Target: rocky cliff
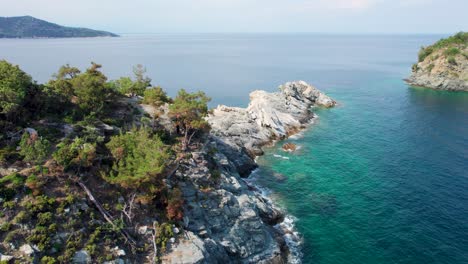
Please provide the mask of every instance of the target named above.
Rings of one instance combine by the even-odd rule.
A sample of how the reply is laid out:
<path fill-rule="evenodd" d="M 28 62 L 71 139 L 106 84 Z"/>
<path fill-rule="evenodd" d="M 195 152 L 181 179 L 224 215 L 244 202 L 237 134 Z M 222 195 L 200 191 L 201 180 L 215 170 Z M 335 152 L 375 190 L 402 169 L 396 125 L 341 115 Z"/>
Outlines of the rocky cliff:
<path fill-rule="evenodd" d="M 432 45 L 427 47 L 423 47 L 419 53 L 419 62 L 413 65 L 412 74 L 406 81 L 412 85 L 444 90 L 455 90 L 468 91 L 468 33 L 459 33 L 447 39 L 443 39 Z"/>
<path fill-rule="evenodd" d="M 250 94 L 250 105 L 246 108 L 218 106 L 208 118 L 212 128 L 207 143 L 200 152 L 194 152 L 189 162 L 183 162 L 171 182 L 181 187 L 185 201 L 184 214 L 185 233 L 183 238 L 173 244 L 163 258 L 163 262 L 169 263 L 284 263 L 293 261 L 289 256 L 288 241 L 301 240 L 297 235 L 281 228 L 280 224 L 284 219 L 284 213 L 244 180 L 256 166 L 254 156 L 263 154 L 261 148 L 275 140 L 282 139 L 304 128 L 314 115 L 310 107 L 317 106 L 332 107 L 337 103 L 308 83 L 300 81 L 283 84 L 276 93 L 268 93 L 264 91 L 255 91 Z M 208 175 L 217 178 L 217 186 L 211 185 Z"/>

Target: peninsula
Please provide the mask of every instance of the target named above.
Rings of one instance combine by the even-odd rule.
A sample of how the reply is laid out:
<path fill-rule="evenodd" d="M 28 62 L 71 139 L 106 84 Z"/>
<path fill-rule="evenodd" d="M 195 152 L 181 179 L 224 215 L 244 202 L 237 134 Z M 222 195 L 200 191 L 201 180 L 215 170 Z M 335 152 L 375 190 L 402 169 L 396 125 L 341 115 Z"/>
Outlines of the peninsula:
<path fill-rule="evenodd" d="M 93 63 L 84 71 L 68 65 L 61 67 L 51 80 L 44 84 L 38 84 L 19 67 L 0 60 L 0 76 L 4 77 L 0 83 L 0 240 L 0 262 L 57 263 L 287 263 L 291 257 L 291 245 L 301 244 L 301 236 L 284 223 L 285 213 L 255 187 L 244 180 L 256 168 L 255 157 L 262 154 L 262 147 L 304 129 L 315 116 L 312 110 L 314 106 L 333 107 L 336 103 L 316 88 L 302 81 L 286 83 L 276 92 L 255 91 L 250 94 L 250 105 L 246 108 L 221 106 L 209 111 L 206 103 L 210 100 L 203 92 L 190 93 L 181 89 L 175 98 L 170 98 L 161 87 L 153 87 L 142 66 L 134 67 L 134 76 L 111 81 L 100 71 L 101 65 Z"/>
<path fill-rule="evenodd" d="M 29 16 L 21 16 L 19 17 L 0 17 L 0 38 L 71 38 L 94 37 L 118 37 L 118 35 L 113 33 L 85 28 L 79 28 L 67 27 L 59 25 Z"/>
<path fill-rule="evenodd" d="M 414 64 L 412 68 L 412 75 L 406 81 L 411 85 L 443 90 L 464 91 L 468 91 L 468 32 L 460 32 L 450 37 L 440 40 L 434 44 L 427 47 L 422 47 L 418 55 L 418 63 Z"/>

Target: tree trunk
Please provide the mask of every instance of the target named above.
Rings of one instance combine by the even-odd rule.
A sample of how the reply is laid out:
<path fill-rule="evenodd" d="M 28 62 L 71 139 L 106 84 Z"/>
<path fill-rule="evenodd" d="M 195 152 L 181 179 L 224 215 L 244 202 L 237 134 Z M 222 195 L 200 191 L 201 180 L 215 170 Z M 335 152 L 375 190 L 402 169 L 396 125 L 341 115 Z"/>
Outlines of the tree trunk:
<path fill-rule="evenodd" d="M 118 230 L 124 238 L 126 242 L 129 242 L 132 247 L 136 246 L 136 243 L 130 235 L 124 230 L 120 230 L 116 227 L 114 223 L 112 218 L 107 212 L 95 198 L 94 196 L 84 183 L 81 181 L 77 181 L 78 185 L 84 190 L 88 197 L 98 209 L 105 219 L 114 229 Z"/>

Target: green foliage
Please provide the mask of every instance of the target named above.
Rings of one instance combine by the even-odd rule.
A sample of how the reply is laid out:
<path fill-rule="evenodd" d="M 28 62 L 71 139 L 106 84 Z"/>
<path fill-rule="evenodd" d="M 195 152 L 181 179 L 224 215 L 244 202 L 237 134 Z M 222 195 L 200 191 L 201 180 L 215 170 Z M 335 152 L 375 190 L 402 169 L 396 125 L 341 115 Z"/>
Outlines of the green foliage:
<path fill-rule="evenodd" d="M 458 48 L 454 47 L 451 47 L 449 48 L 444 51 L 444 55 L 447 56 L 455 56 L 460 53 L 460 50 Z"/>
<path fill-rule="evenodd" d="M 83 138 L 77 137 L 72 141 L 66 140 L 57 145 L 57 150 L 53 153 L 53 157 L 56 162 L 60 165 L 67 169 L 72 166 L 83 167 L 87 167 L 91 166 L 96 156 L 96 143 L 89 143 Z"/>
<path fill-rule="evenodd" d="M 184 133 L 184 140 L 181 148 L 185 151 L 190 143 L 190 140 L 194 133 L 198 131 L 209 130 L 209 125 L 205 118 L 208 114 L 208 108 L 207 104 L 211 99 L 206 96 L 204 92 L 188 93 L 183 89 L 181 89 L 178 94 L 173 103 L 169 108 L 169 114 L 174 121 L 179 131 L 181 128 Z"/>
<path fill-rule="evenodd" d="M 3 177 L 4 178 L 0 178 L 0 185 L 8 185 L 12 188 L 16 188 L 15 189 L 23 186 L 24 185 L 25 179 L 22 175 L 16 172 L 15 172 L 11 174 Z"/>
<path fill-rule="evenodd" d="M 135 81 L 133 87 L 132 85 L 131 91 L 132 95 L 143 95 L 146 88 L 150 86 L 151 84 L 151 80 L 149 77 L 145 76 L 146 70 L 140 63 L 133 68 L 133 72 L 135 77 Z"/>
<path fill-rule="evenodd" d="M 43 195 L 39 196 L 36 196 L 34 200 L 26 201 L 24 205 L 28 211 L 32 214 L 34 214 L 51 210 L 55 204 L 55 200 L 54 198 Z"/>
<path fill-rule="evenodd" d="M 134 84 L 131 78 L 129 77 L 121 77 L 120 79 L 112 81 L 109 84 L 111 88 L 115 90 L 119 93 L 124 95 L 127 94 L 131 93 L 132 89 L 132 87 Z"/>
<path fill-rule="evenodd" d="M 430 47 L 421 47 L 421 48 L 418 54 L 418 61 L 420 62 L 424 61 L 426 57 L 430 55 L 434 50 L 432 46 L 428 46 Z"/>
<path fill-rule="evenodd" d="M 174 235 L 172 225 L 168 223 L 164 223 L 160 225 L 156 225 L 156 240 L 155 238 L 156 245 L 164 251 L 166 250 L 167 243 L 171 237 L 172 238 Z"/>
<path fill-rule="evenodd" d="M 24 102 L 23 102 L 28 92 L 32 85 L 32 81 L 31 77 L 24 72 L 17 66 L 11 64 L 4 60 L 0 60 L 0 114 L 4 114 L 9 115 L 13 114 L 18 108 L 22 106 Z"/>
<path fill-rule="evenodd" d="M 457 63 L 455 57 L 451 56 L 450 57 L 449 56 L 447 60 L 448 62 L 448 63 L 453 65 L 457 65 Z"/>
<path fill-rule="evenodd" d="M 114 163 L 111 171 L 109 175 L 103 177 L 111 183 L 120 185 L 125 188 L 137 188 L 141 185 L 149 182 L 163 172 L 171 156 L 168 149 L 157 135 L 152 136 L 147 129 L 133 129 L 132 131 L 112 137 L 110 141 L 106 145 L 110 151 L 114 159 Z"/>
<path fill-rule="evenodd" d="M 42 163 L 46 160 L 50 153 L 50 147 L 51 149 L 50 143 L 48 140 L 41 137 L 38 138 L 37 136 L 31 135 L 27 132 L 24 132 L 20 144 L 21 149 L 20 152 L 21 155 L 24 156 L 24 160 L 30 162 Z"/>
<path fill-rule="evenodd" d="M 468 32 L 460 32 L 448 38 L 442 39 L 430 46 L 426 47 L 422 47 L 418 54 L 418 58 L 419 62 L 425 61 L 423 60 L 435 51 L 444 48 L 448 47 L 448 49 L 443 53 L 447 56 L 454 56 L 460 52 L 458 48 L 453 46 L 460 46 L 463 48 L 468 45 Z"/>
<path fill-rule="evenodd" d="M 57 94 L 61 96 L 64 100 L 71 100 L 74 95 L 74 89 L 72 81 L 81 73 L 79 69 L 75 67 L 70 67 L 72 66 L 68 65 L 61 66 L 58 73 L 54 74 L 55 79 L 51 80 L 47 85 L 49 87 Z"/>
<path fill-rule="evenodd" d="M 108 85 L 106 85 L 107 77 L 99 70 L 102 66 L 92 62 L 92 66 L 83 73 L 78 75 L 74 78 L 72 80 L 74 91 L 77 98 L 77 102 L 80 108 L 85 114 L 96 113 L 102 113 L 105 109 L 105 101 L 107 97 L 109 92 Z"/>
<path fill-rule="evenodd" d="M 435 66 L 435 65 L 431 63 L 427 68 L 427 71 L 430 73 Z"/>
<path fill-rule="evenodd" d="M 143 103 L 146 104 L 152 105 L 158 107 L 166 103 L 167 103 L 171 102 L 171 100 L 167 95 L 165 91 L 160 87 L 154 87 L 152 88 L 146 89 L 144 92 L 144 96 Z"/>
<path fill-rule="evenodd" d="M 432 45 L 435 49 L 439 49 L 447 47 L 453 45 L 459 45 L 464 46 L 468 45 L 468 32 L 460 32 L 456 34 L 447 38 L 442 39 L 437 42 L 433 45 Z"/>
<path fill-rule="evenodd" d="M 44 256 L 43 258 L 42 256 L 40 263 L 43 264 L 55 264 L 57 263 L 56 259 L 55 259 L 52 257 L 48 256 Z"/>

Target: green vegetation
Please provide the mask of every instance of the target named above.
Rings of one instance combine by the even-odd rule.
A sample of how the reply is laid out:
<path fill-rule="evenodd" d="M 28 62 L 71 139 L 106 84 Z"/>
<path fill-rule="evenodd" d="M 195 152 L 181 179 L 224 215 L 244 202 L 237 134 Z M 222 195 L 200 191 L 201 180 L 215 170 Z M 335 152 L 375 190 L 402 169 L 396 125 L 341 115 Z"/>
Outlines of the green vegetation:
<path fill-rule="evenodd" d="M 208 109 L 207 104 L 211 99 L 202 92 L 193 93 L 189 93 L 182 89 L 174 100 L 173 104 L 170 105 L 169 114 L 173 119 L 177 128 L 177 132 L 184 135 L 182 143 L 182 150 L 185 151 L 190 144 L 192 137 L 199 131 L 205 131 L 209 129 L 209 125 L 204 118 L 208 115 Z"/>
<path fill-rule="evenodd" d="M 46 139 L 40 138 L 35 135 L 31 135 L 27 132 L 25 132 L 22 137 L 19 145 L 20 145 L 21 149 L 20 154 L 24 156 L 24 160 L 30 162 L 40 163 L 44 162 L 49 155 L 51 146 L 49 141 Z"/>
<path fill-rule="evenodd" d="M 454 56 L 449 56 L 447 60 L 449 64 L 456 65 L 457 65 L 457 64 L 456 60 Z"/>
<path fill-rule="evenodd" d="M 452 36 L 441 40 L 440 40 L 434 44 L 427 47 L 422 47 L 418 54 L 418 61 L 421 62 L 425 60 L 425 58 L 432 54 L 434 52 L 438 50 L 448 48 L 444 52 L 444 56 L 454 56 L 460 53 L 460 48 L 463 49 L 468 46 L 468 32 L 460 32 Z"/>
<path fill-rule="evenodd" d="M 190 151 L 196 151 L 204 144 L 209 127 L 207 120 L 209 98 L 202 92 L 190 93 L 182 89 L 173 101 L 161 87 L 151 87 L 151 80 L 144 75 L 146 71 L 143 66 L 134 67 L 134 78 L 125 77 L 110 82 L 101 70 L 101 65 L 94 63 L 84 71 L 69 65 L 62 66 L 49 82 L 42 84 L 34 83 L 31 77 L 19 68 L 5 61 L 0 61 L 0 166 L 20 172 L 0 177 L 0 243 L 31 244 L 39 248 L 34 261 L 40 263 L 70 263 L 77 250 L 86 249 L 95 262 L 112 261 L 118 257 L 112 250 L 117 245 L 125 247 L 125 251 L 140 263 L 145 260 L 144 254 L 152 245 L 152 238 L 135 233 L 138 227 L 147 224 L 147 219 L 157 220 L 160 224 L 152 231 L 158 234 L 155 242 L 162 249 L 159 254 L 163 252 L 170 238 L 174 237 L 173 226 L 180 224 L 184 216 L 184 199 L 177 177 L 173 176 L 180 163 L 191 156 Z M 149 127 L 148 116 L 140 112 L 140 100 L 131 97 L 144 95 L 142 102 L 160 108 L 161 115 L 153 118 Z M 221 174 L 211 164 L 209 182 L 213 183 Z M 21 262 L 31 262 L 29 258 L 23 258 Z"/>
<path fill-rule="evenodd" d="M 449 48 L 444 51 L 444 55 L 447 56 L 456 56 L 454 55 L 460 54 L 460 50 L 458 48 L 454 47 L 451 47 Z"/>
<path fill-rule="evenodd" d="M 24 105 L 26 96 L 33 85 L 31 77 L 24 72 L 17 66 L 11 64 L 4 60 L 0 60 L 0 113 L 9 117 L 17 111 L 20 107 Z"/>
<path fill-rule="evenodd" d="M 124 188 L 139 188 L 142 184 L 146 184 L 151 182 L 161 174 L 163 173 L 171 156 L 167 146 L 164 145 L 158 135 L 151 135 L 148 129 L 132 129 L 130 132 L 112 137 L 110 141 L 106 145 L 109 149 L 114 159 L 114 164 L 110 173 L 105 179 L 114 184 L 118 184 Z"/>
<path fill-rule="evenodd" d="M 160 87 L 154 87 L 145 90 L 144 95 L 143 103 L 145 104 L 154 105 L 152 106 L 158 107 L 166 103 L 172 103 L 171 99 L 167 96 L 166 92 Z"/>
<path fill-rule="evenodd" d="M 139 64 L 139 65 L 135 66 L 133 70 L 135 80 L 133 80 L 129 77 L 122 77 L 118 80 L 112 81 L 109 84 L 110 87 L 118 92 L 123 95 L 137 96 L 135 95 L 143 96 L 143 95 L 148 87 L 151 86 L 151 80 L 149 77 L 145 76 L 146 70 L 143 66 Z"/>
<path fill-rule="evenodd" d="M 432 62 L 427 68 L 427 71 L 430 73 L 435 66 Z"/>

